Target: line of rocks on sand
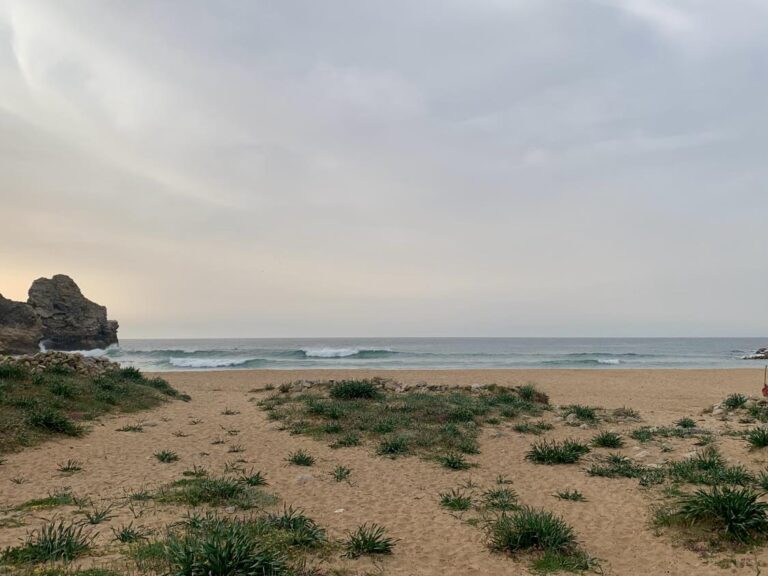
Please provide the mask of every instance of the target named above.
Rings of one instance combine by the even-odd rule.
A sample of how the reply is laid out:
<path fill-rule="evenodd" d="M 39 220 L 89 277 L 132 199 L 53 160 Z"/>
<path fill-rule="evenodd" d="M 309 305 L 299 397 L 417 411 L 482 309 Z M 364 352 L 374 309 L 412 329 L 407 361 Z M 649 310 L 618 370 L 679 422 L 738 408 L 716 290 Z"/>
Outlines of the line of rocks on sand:
<path fill-rule="evenodd" d="M 23 368 L 32 374 L 38 374 L 48 370 L 62 370 L 69 373 L 92 377 L 99 376 L 122 369 L 119 364 L 103 357 L 91 357 L 76 353 L 69 353 L 54 351 L 47 351 L 29 355 L 0 357 L 0 366 L 18 367 Z"/>

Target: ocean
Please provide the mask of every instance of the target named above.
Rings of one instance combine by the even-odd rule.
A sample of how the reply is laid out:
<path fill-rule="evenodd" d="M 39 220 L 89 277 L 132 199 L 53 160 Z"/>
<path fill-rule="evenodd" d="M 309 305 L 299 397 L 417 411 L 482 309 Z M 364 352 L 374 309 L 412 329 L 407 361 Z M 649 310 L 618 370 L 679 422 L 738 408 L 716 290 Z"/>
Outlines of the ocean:
<path fill-rule="evenodd" d="M 104 355 L 115 361 L 147 371 L 262 369 L 372 368 L 379 369 L 406 369 L 565 368 L 625 369 L 630 368 L 733 368 L 762 367 L 766 362 L 743 360 L 743 356 L 768 344 L 768 338 L 322 338 L 293 338 L 287 339 L 123 339 L 118 347 L 89 351 L 88 355 Z"/>

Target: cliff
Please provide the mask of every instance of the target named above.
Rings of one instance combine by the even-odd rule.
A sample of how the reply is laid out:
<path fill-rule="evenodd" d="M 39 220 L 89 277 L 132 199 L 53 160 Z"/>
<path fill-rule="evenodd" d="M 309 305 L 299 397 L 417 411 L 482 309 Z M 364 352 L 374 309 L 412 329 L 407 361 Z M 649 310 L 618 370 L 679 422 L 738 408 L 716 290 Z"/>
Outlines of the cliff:
<path fill-rule="evenodd" d="M 118 343 L 117 335 L 118 323 L 107 319 L 107 308 L 85 298 L 76 283 L 69 276 L 57 275 L 50 279 L 42 278 L 35 280 L 30 289 L 27 303 L 16 302 L 0 297 L 0 354 L 21 354 L 38 352 L 41 341 L 47 349 L 76 350 L 102 348 Z"/>

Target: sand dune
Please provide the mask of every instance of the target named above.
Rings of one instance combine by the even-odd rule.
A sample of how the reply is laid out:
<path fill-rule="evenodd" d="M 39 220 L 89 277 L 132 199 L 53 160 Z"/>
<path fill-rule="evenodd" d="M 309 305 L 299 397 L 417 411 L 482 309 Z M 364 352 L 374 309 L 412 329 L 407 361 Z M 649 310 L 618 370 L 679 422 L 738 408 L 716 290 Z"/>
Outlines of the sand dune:
<path fill-rule="evenodd" d="M 320 379 L 382 375 L 406 382 L 459 385 L 494 383 L 512 385 L 534 382 L 557 404 L 581 403 L 612 408 L 627 406 L 640 412 L 645 425 L 668 425 L 685 415 L 700 419 L 700 425 L 718 431 L 739 425 L 700 412 L 733 392 L 757 395 L 763 382 L 761 370 L 738 370 L 696 370 L 602 371 L 578 370 L 398 371 L 390 374 L 383 371 L 241 371 L 163 374 L 173 386 L 192 395 L 190 403 L 174 402 L 147 413 L 105 417 L 82 439 L 56 440 L 11 456 L 0 468 L 0 504 L 4 510 L 59 488 L 70 487 L 75 494 L 110 500 L 130 490 L 155 487 L 179 478 L 181 471 L 196 464 L 218 471 L 237 456 L 247 460 L 246 466 L 263 471 L 282 502 L 303 508 L 335 537 L 367 520 L 386 526 L 391 535 L 399 539 L 393 555 L 379 562 L 330 559 L 330 564 L 358 573 L 374 572 L 395 575 L 527 574 L 527 563 L 489 552 L 483 542 L 483 532 L 440 508 L 437 495 L 470 479 L 481 486 L 492 486 L 499 474 L 509 477 L 522 502 L 552 510 L 572 524 L 584 549 L 601 560 L 603 573 L 616 575 L 665 574 L 723 575 L 724 570 L 716 564 L 732 557 L 727 555 L 706 556 L 676 544 L 669 535 L 657 536 L 649 525 L 649 509 L 658 493 L 639 488 L 636 480 L 594 478 L 584 474 L 585 465 L 538 466 L 523 459 L 533 437 L 514 432 L 508 423 L 483 429 L 480 454 L 471 458 L 479 467 L 455 473 L 414 457 L 391 460 L 375 456 L 370 446 L 333 450 L 322 442 L 280 431 L 251 400 L 269 393 L 248 391 L 298 379 Z M 109 524 L 99 526 L 99 540 L 107 548 L 96 565 L 120 560 L 107 527 L 129 522 L 156 529 L 179 517 L 181 510 L 149 503 L 141 513 L 119 506 Z M 693 449 L 690 440 L 670 439 L 663 453 L 658 442 L 642 445 L 630 439 L 621 452 L 648 465 L 682 457 Z M 8 511 L 0 515 L 0 546 L 10 546 L 54 510 L 19 513 Z M 755 471 L 765 468 L 765 456 L 759 451 L 750 452 L 742 439 L 723 436 L 718 439 L 718 447 L 731 462 L 740 462 Z M 754 554 L 736 555 L 728 573 L 753 574 L 768 561 L 768 552 L 760 549 Z M 286 454 L 301 447 L 318 458 L 314 468 L 298 469 L 285 463 Z M 557 425 L 546 437 L 591 439 L 595 431 Z M 588 498 L 584 503 L 561 501 L 551 495 L 566 488 L 577 488 Z M 67 477 L 56 471 L 56 464 L 68 459 L 81 460 L 84 471 Z M 181 461 L 171 465 L 158 463 L 151 453 L 161 448 L 177 451 Z M 353 469 L 351 483 L 336 483 L 329 474 L 338 463 Z M 120 426 L 144 420 L 144 432 L 136 434 L 115 431 Z M 228 447 L 237 442 L 246 450 L 240 454 L 227 453 Z M 228 436 L 225 429 L 239 429 L 237 436 Z M 14 477 L 27 479 L 21 484 L 10 481 Z M 72 514 L 73 508 L 54 512 Z M 238 414 L 222 415 L 227 408 Z M 219 437 L 227 443 L 212 445 Z"/>

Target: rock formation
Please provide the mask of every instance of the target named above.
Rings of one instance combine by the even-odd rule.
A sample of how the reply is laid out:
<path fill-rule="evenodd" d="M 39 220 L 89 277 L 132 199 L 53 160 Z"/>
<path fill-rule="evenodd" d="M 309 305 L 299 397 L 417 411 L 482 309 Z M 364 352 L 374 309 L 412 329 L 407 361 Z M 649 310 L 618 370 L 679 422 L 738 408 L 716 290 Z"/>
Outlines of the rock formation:
<path fill-rule="evenodd" d="M 0 295 L 0 353 L 11 354 L 22 354 L 37 351 L 39 347 L 38 343 L 43 339 L 42 324 L 40 319 L 35 313 L 32 307 L 27 304 L 6 299 Z"/>
<path fill-rule="evenodd" d="M 79 288 L 72 279 L 64 275 L 57 275 L 50 279 L 40 278 L 30 286 L 28 303 L 14 302 L 0 297 L 0 354 L 12 354 L 33 353 L 39 350 L 40 342 L 48 349 L 69 350 L 81 350 L 107 347 L 117 343 L 117 321 L 108 321 L 106 308 L 92 302 L 83 296 Z"/>
<path fill-rule="evenodd" d="M 756 360 L 768 360 L 768 347 L 764 348 L 757 349 L 755 353 L 744 356 L 743 359 Z"/>

